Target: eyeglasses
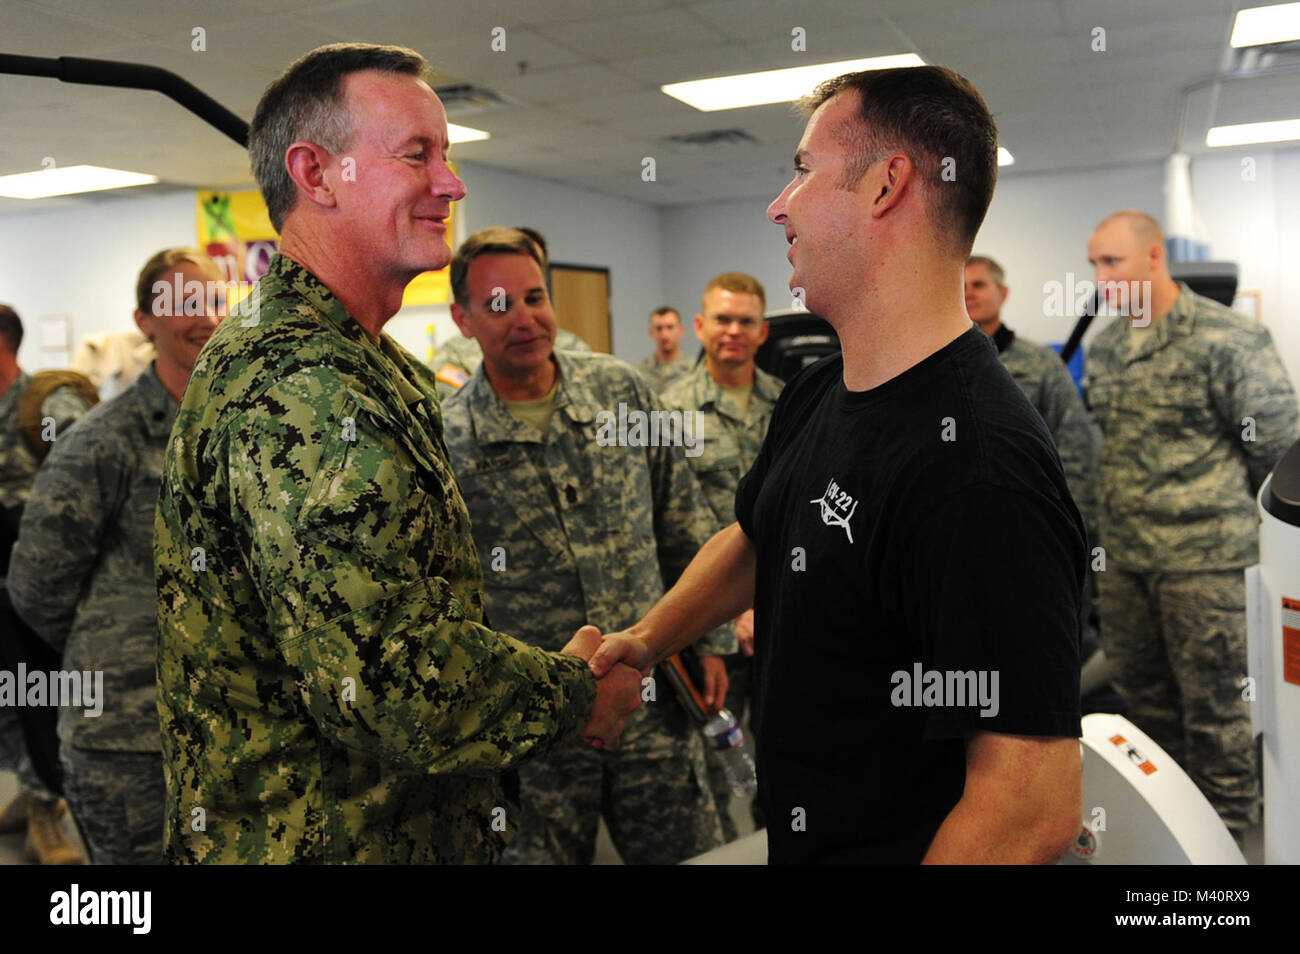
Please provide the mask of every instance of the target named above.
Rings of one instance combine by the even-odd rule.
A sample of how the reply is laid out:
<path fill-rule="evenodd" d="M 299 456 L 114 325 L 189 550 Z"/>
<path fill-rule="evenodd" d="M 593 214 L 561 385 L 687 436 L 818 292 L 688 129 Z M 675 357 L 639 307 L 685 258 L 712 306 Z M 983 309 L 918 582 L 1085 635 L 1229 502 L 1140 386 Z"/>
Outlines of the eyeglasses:
<path fill-rule="evenodd" d="M 720 331 L 727 330 L 732 324 L 739 324 L 742 332 L 751 334 L 756 332 L 763 320 L 750 317 L 732 317 L 721 315 L 714 315 L 709 319 L 714 328 Z"/>

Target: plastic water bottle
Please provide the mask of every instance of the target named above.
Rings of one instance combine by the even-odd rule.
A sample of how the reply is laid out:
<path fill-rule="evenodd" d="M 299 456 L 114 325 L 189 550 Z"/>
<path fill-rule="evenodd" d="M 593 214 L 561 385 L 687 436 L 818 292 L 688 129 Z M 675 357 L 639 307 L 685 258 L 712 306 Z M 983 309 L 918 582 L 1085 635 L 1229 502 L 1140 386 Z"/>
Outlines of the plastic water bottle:
<path fill-rule="evenodd" d="M 701 728 L 708 748 L 715 753 L 722 764 L 729 784 L 734 794 L 741 796 L 752 796 L 757 790 L 755 765 L 745 745 L 745 738 L 741 727 L 729 711 L 724 708 L 712 716 Z"/>

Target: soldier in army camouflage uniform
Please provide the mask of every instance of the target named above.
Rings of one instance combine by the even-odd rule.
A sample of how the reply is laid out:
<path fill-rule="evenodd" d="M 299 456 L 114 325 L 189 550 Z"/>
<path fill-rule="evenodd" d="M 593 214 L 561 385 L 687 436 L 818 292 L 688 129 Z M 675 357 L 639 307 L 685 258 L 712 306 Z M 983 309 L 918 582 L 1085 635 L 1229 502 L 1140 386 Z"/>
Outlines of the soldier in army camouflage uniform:
<path fill-rule="evenodd" d="M 1190 290 L 1170 278 L 1161 228 L 1147 215 L 1126 210 L 1105 219 L 1093 233 L 1087 247 L 1099 282 L 1150 282 L 1150 296 L 1098 333 L 1088 352 L 1087 393 L 1105 436 L 1100 459 L 1099 534 L 1107 565 L 1099 575 L 1103 648 L 1117 666 L 1116 686 L 1129 707 L 1133 721 L 1184 766 L 1237 838 L 1259 818 L 1257 767 L 1242 679 L 1246 669 L 1244 568 L 1257 560 L 1257 518 L 1253 495 L 1298 432 L 1296 395 L 1266 327 Z M 1114 285 L 1106 291 L 1112 303 L 1124 300 Z"/>
<path fill-rule="evenodd" d="M 450 338 L 435 351 L 431 365 L 436 371 L 439 398 L 444 400 L 465 384 L 481 365 L 483 358 L 482 350 L 477 341 L 456 334 Z M 581 337 L 561 327 L 557 332 L 555 346 L 557 350 L 591 352 L 590 348 Z M 538 255 L 545 275 L 548 265 L 548 253 L 544 237 L 533 228 L 516 230 L 525 233 Z M 501 229 L 501 231 L 517 231 L 512 229 Z"/>
<path fill-rule="evenodd" d="M 667 386 L 660 395 L 665 407 L 697 412 L 703 417 L 704 449 L 700 455 L 689 459 L 707 497 L 713 517 L 712 532 L 720 531 L 735 521 L 735 495 L 741 479 L 753 465 L 784 382 L 756 367 L 754 357 L 767 335 L 764 288 L 754 277 L 741 273 L 726 273 L 711 279 L 702 296 L 702 312 L 695 317 L 695 332 L 705 349 L 705 361 L 684 377 Z M 744 718 L 746 706 L 751 707 L 749 726 L 756 724 L 753 676 L 753 610 L 748 610 L 734 624 L 740 651 L 724 658 L 730 682 L 724 705 L 738 721 Z M 729 810 L 732 793 L 723 768 L 711 757 L 709 767 L 710 782 L 721 816 L 727 842 L 740 836 Z"/>
<path fill-rule="evenodd" d="M 157 599 L 154 581 L 154 520 L 163 459 L 179 399 L 199 351 L 217 325 L 224 302 L 223 278 L 211 260 L 194 249 L 174 248 L 153 255 L 138 277 L 136 323 L 155 347 L 158 359 L 118 396 L 88 412 L 42 465 L 24 511 L 9 580 L 16 610 L 39 636 L 62 653 L 65 671 L 102 673 L 103 694 L 95 713 L 66 705 L 59 713 L 60 756 L 67 799 L 95 864 L 161 864 L 164 796 L 156 695 Z M 204 286 L 207 307 L 185 307 L 171 300 L 176 275 L 182 288 Z M 154 281 L 166 282 L 166 294 L 154 296 Z"/>
<path fill-rule="evenodd" d="M 690 358 L 680 347 L 679 343 L 685 332 L 678 311 L 665 305 L 650 314 L 650 337 L 655 341 L 656 351 L 635 366 L 644 374 L 654 390 L 660 394 L 670 384 L 686 376 L 696 365 L 696 361 Z"/>
<path fill-rule="evenodd" d="M 1009 293 L 1002 267 L 993 259 L 983 256 L 971 256 L 965 269 L 965 298 L 968 315 L 997 346 L 1000 360 L 1042 417 L 1054 439 L 1072 495 L 1091 535 L 1095 533 L 1097 464 L 1101 436 L 1088 413 L 1068 369 L 1058 353 L 1047 347 L 1019 336 L 1000 321 L 1000 310 Z"/>
<path fill-rule="evenodd" d="M 0 706 L 0 769 L 17 773 L 20 793 L 0 815 L 0 833 L 28 831 L 28 857 L 47 863 L 81 862 L 80 852 L 65 839 L 59 821 L 64 810 L 57 796 L 41 781 L 28 754 L 17 711 Z M 20 318 L 12 307 L 0 304 L 0 518 L 15 522 L 16 511 L 24 505 L 40 464 L 17 428 L 19 403 L 33 378 L 17 366 L 17 353 L 24 333 Z M 52 391 L 41 404 L 41 418 L 53 420 L 55 442 L 91 407 L 88 401 L 67 386 Z M 12 613 L 6 578 L 0 578 L 0 614 Z"/>
<path fill-rule="evenodd" d="M 433 374 L 381 332 L 412 277 L 449 261 L 444 221 L 465 187 L 446 165 L 447 125 L 422 56 L 402 48 L 337 43 L 308 53 L 267 89 L 250 126 L 250 157 L 281 245 L 249 306 L 232 311 L 197 360 L 167 450 L 155 535 L 159 614 L 159 704 L 167 795 L 165 856 L 175 862 L 494 862 L 516 830 L 498 775 L 576 734 L 615 743 L 625 718 L 639 702 L 640 676 L 628 668 L 597 683 L 585 661 L 595 649 L 595 630 L 583 630 L 558 654 L 537 649 L 484 626 L 481 573 L 464 504 L 447 461 Z"/>
<path fill-rule="evenodd" d="M 609 356 L 553 352 L 555 323 L 538 260 L 521 234 L 511 237 L 492 230 L 468 238 L 452 259 L 453 318 L 481 343 L 484 369 L 444 405 L 448 449 L 471 514 L 484 573 L 488 612 L 493 622 L 546 649 L 557 648 L 555 634 L 587 621 L 606 631 L 625 627 L 651 606 L 712 533 L 708 509 L 680 446 L 601 446 L 598 413 L 657 407 L 656 400 L 630 366 Z M 707 785 L 702 740 L 669 689 L 662 685 L 629 723 L 619 752 L 596 752 L 575 742 L 521 768 L 524 819 L 520 839 L 505 855 L 511 862 L 586 864 L 592 861 L 599 816 L 603 814 L 620 855 L 626 863 L 673 864 L 722 844 L 719 819 Z M 728 649 L 729 634 L 718 630 L 702 650 L 713 694 L 724 695 L 725 670 L 715 654 Z"/>

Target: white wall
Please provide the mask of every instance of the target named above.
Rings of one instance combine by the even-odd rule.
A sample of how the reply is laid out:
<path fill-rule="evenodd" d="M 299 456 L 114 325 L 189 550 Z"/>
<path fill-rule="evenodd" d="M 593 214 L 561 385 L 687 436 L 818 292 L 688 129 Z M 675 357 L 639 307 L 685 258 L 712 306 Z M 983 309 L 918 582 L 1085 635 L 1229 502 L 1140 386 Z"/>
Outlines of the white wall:
<path fill-rule="evenodd" d="M 29 372 L 52 366 L 62 366 L 67 362 L 43 359 L 39 340 L 41 316 L 66 315 L 70 320 L 72 349 L 87 333 L 134 329 L 134 287 L 140 268 L 157 250 L 174 245 L 195 245 L 196 239 L 195 197 L 191 191 L 159 196 L 117 197 L 72 209 L 0 217 L 0 301 L 13 305 L 24 322 L 24 340 L 19 352 L 19 364 Z"/>
<path fill-rule="evenodd" d="M 702 291 L 712 277 L 727 271 L 750 273 L 764 285 L 768 311 L 789 309 L 792 303 L 788 285 L 792 269 L 785 257 L 788 249 L 783 230 L 767 220 L 766 209 L 773 196 L 662 209 L 661 230 L 664 248 L 662 285 L 664 302 L 679 309 L 688 330 L 681 346 L 693 355 L 699 348 L 691 328 L 693 316 L 699 312 Z M 649 354 L 654 347 L 643 330 L 637 358 Z M 644 322 L 648 328 L 648 307 Z"/>
<path fill-rule="evenodd" d="M 76 208 L 0 217 L 0 301 L 12 304 L 23 318 L 26 334 L 18 359 L 30 371 L 64 363 L 44 360 L 39 347 L 39 318 L 47 314 L 69 316 L 73 349 L 85 334 L 132 328 L 134 282 L 143 263 L 157 250 L 172 245 L 193 245 L 197 239 L 193 192 L 169 195 L 132 197 L 126 194 Z M 613 346 L 621 356 L 636 356 L 645 336 L 644 316 L 662 299 L 659 214 L 657 207 L 466 163 L 461 169 L 468 191 L 459 232 L 463 236 L 488 225 L 529 225 L 545 233 L 554 262 L 610 267 Z M 429 326 L 433 324 L 438 341 L 458 332 L 445 306 L 403 309 L 385 329 L 422 360 L 429 354 Z"/>
<path fill-rule="evenodd" d="M 998 260 L 1007 271 L 1012 293 L 1003 316 L 1008 325 L 1042 342 L 1064 342 L 1074 325 L 1073 318 L 1049 319 L 1043 316 L 1043 285 L 1051 280 L 1064 283 L 1071 270 L 1078 280 L 1093 278 L 1086 254 L 1086 241 L 1094 225 L 1109 212 L 1126 207 L 1148 208 L 1159 217 L 1163 209 L 1161 164 L 1125 168 L 1002 178 L 974 249 Z M 662 214 L 664 242 L 664 286 L 670 300 L 695 313 L 700 293 L 709 278 L 722 271 L 737 270 L 753 273 L 766 287 L 769 311 L 791 306 L 788 283 L 791 271 L 783 231 L 766 220 L 766 206 L 775 196 L 695 206 L 665 209 Z"/>
<path fill-rule="evenodd" d="M 662 208 L 480 166 L 466 165 L 461 169 L 469 190 L 461 235 L 492 224 L 531 225 L 547 235 L 554 261 L 611 268 L 614 353 L 631 361 L 649 355 L 652 346 L 646 332 L 649 310 L 664 303 L 680 308 L 689 326 L 684 345 L 691 354 L 699 347 L 689 329 L 702 287 L 714 274 L 735 269 L 752 273 L 766 286 L 770 309 L 787 307 L 789 270 L 783 233 L 765 219 L 769 196 L 684 207 Z M 75 343 L 88 332 L 130 328 L 135 275 L 149 255 L 167 245 L 194 243 L 196 235 L 193 193 L 115 198 L 74 209 L 0 217 L 0 300 L 15 305 L 29 329 L 19 359 L 30 371 L 46 366 L 39 349 L 38 320 L 43 315 L 69 315 Z M 1044 343 L 1064 341 L 1074 320 L 1043 316 L 1044 283 L 1091 277 L 1085 245 L 1092 226 L 1109 212 L 1131 206 L 1163 216 L 1163 166 L 1153 163 L 1120 168 L 1003 177 L 975 248 L 1003 262 L 1012 291 L 1004 317 L 1017 330 Z M 1300 381 L 1300 267 L 1300 149 L 1255 152 L 1256 181 L 1242 181 L 1241 152 L 1195 160 L 1191 174 L 1195 199 L 1209 232 L 1213 256 L 1239 262 L 1242 288 L 1261 291 L 1261 316 L 1271 330 L 1294 381 Z M 427 327 L 434 323 L 440 336 L 456 332 L 445 307 L 406 309 L 390 322 L 387 330 L 422 359 L 429 354 Z"/>
<path fill-rule="evenodd" d="M 1164 163 L 1049 174 L 1004 174 L 974 247 L 975 253 L 992 256 L 1005 267 L 1011 294 L 1002 316 L 1008 325 L 1029 338 L 1046 343 L 1064 343 L 1076 323 L 1073 316 L 1052 317 L 1044 314 L 1045 283 L 1094 278 L 1085 247 L 1093 227 L 1109 213 L 1126 207 L 1148 211 L 1160 221 L 1164 218 Z M 1255 182 L 1242 181 L 1240 160 L 1247 151 L 1195 160 L 1191 171 L 1194 198 L 1207 228 L 1212 258 L 1236 261 L 1241 269 L 1240 288 L 1261 291 L 1261 315 L 1300 391 L 1300 267 L 1300 211 L 1300 150 L 1255 151 Z M 713 274 L 734 269 L 754 274 L 767 288 L 770 310 L 787 307 L 789 269 L 783 233 L 765 219 L 768 197 L 662 210 L 665 299 L 694 314 L 701 288 Z M 1084 345 L 1108 322 L 1101 317 L 1092 323 Z"/>
<path fill-rule="evenodd" d="M 1236 261 L 1240 267 L 1239 290 L 1260 291 L 1260 317 L 1269 329 L 1296 386 L 1300 390 L 1300 270 L 1296 266 L 1300 256 L 1300 150 L 1256 151 L 1242 149 L 1193 161 L 1192 185 L 1197 207 L 1206 226 L 1214 259 Z M 1243 178 L 1242 158 L 1254 159 L 1254 179 Z"/>
<path fill-rule="evenodd" d="M 1055 317 L 1044 316 L 1044 284 L 1055 281 L 1068 288 L 1069 273 L 1073 273 L 1075 281 L 1093 280 L 1094 274 L 1087 257 L 1086 243 L 1094 227 L 1109 213 L 1127 208 L 1147 211 L 1158 219 L 1163 218 L 1163 165 L 1152 164 L 1054 174 L 1004 175 L 1000 180 L 988 213 L 974 245 L 974 253 L 992 257 L 1004 267 L 1010 294 L 1002 313 L 1003 322 L 1023 336 L 1047 344 L 1065 343 L 1077 320 L 1074 315 Z M 1093 322 L 1084 345 L 1109 320 L 1101 317 Z"/>

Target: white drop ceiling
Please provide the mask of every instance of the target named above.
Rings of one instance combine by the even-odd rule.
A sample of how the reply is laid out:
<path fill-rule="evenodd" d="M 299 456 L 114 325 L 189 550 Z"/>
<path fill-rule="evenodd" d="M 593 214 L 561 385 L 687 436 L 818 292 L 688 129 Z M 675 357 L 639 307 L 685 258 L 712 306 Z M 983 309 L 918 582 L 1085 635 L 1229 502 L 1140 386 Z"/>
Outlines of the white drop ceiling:
<path fill-rule="evenodd" d="M 703 114 L 659 92 L 660 84 L 739 72 L 902 52 L 963 72 L 982 90 L 1017 161 L 1005 176 L 1160 160 L 1176 148 L 1184 89 L 1229 67 L 1228 39 L 1238 3 L 1216 0 L 682 0 L 613 0 L 344 0 L 322 3 L 268 0 L 0 0 L 0 52 L 37 56 L 75 56 L 150 63 L 174 71 L 247 120 L 262 90 L 291 60 L 319 45 L 342 40 L 394 43 L 416 48 L 437 67 L 436 85 L 466 83 L 493 89 L 515 104 L 450 115 L 453 121 L 489 130 L 491 140 L 454 147 L 452 157 L 660 205 L 774 195 L 784 186 L 802 123 L 786 104 Z M 157 174 L 164 182 L 149 189 L 251 186 L 246 155 L 239 146 L 158 93 L 65 84 L 51 79 L 0 75 L 0 174 L 36 170 L 47 155 L 61 165 L 86 163 Z M 1207 125 L 1300 117 L 1300 72 L 1204 86 L 1190 97 L 1182 148 L 1202 154 Z M 691 150 L 663 142 L 672 135 L 734 127 L 758 143 Z M 0 214 L 74 205 L 89 198 L 0 201 Z M 657 182 L 641 180 L 644 156 L 656 157 Z M 807 52 L 791 50 L 791 30 L 806 31 Z M 505 28 L 506 51 L 492 50 L 494 27 Z M 1106 52 L 1092 50 L 1095 27 L 1105 29 Z M 191 49 L 194 28 L 205 31 L 206 51 Z"/>

